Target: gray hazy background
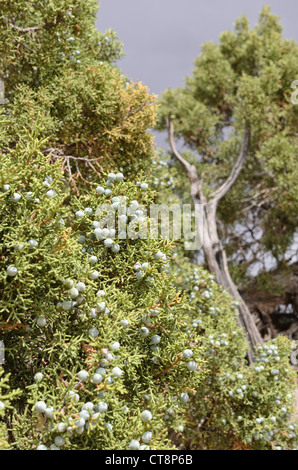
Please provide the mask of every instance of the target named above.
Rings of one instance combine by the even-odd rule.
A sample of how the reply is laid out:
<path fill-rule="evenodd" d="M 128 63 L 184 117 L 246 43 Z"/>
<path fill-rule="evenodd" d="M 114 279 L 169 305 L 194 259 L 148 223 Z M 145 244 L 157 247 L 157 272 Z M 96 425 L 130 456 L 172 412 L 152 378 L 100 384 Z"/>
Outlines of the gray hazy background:
<path fill-rule="evenodd" d="M 97 25 L 102 32 L 110 28 L 114 29 L 123 43 L 126 55 L 119 63 L 122 72 L 134 81 L 139 80 L 149 87 L 150 92 L 158 95 L 169 87 L 175 88 L 183 85 L 184 77 L 192 73 L 194 59 L 199 55 L 201 44 L 210 40 L 217 41 L 221 32 L 233 28 L 234 20 L 246 12 L 252 27 L 257 23 L 259 14 L 264 4 L 271 4 L 273 13 L 280 16 L 284 31 L 285 38 L 298 40 L 298 0 L 272 0 L 268 3 L 262 0 L 111 0 L 100 0 Z M 164 136 L 156 134 L 156 142 L 158 146 L 167 147 Z"/>
<path fill-rule="evenodd" d="M 258 16 L 264 4 L 271 5 L 273 13 L 281 17 L 285 38 L 298 40 L 298 0 L 272 0 L 268 2 L 260 0 L 100 0 L 97 25 L 102 32 L 110 28 L 114 29 L 123 43 L 126 55 L 119 63 L 122 72 L 134 81 L 139 80 L 149 87 L 150 92 L 159 95 L 169 87 L 183 86 L 185 76 L 192 73 L 194 60 L 200 52 L 201 45 L 208 40 L 217 41 L 221 32 L 233 29 L 234 20 L 246 13 L 252 28 L 258 21 Z M 166 150 L 168 146 L 165 133 L 154 133 L 156 145 Z M 275 265 L 270 255 L 265 261 L 267 269 Z M 292 246 L 297 250 L 298 235 Z M 176 142 L 178 148 L 182 149 L 182 142 Z"/>

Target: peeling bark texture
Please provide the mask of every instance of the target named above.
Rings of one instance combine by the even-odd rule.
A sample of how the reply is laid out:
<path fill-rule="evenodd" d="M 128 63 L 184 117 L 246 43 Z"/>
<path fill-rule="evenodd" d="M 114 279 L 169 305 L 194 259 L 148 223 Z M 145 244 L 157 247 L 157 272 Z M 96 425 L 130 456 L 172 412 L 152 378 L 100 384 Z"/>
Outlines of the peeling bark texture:
<path fill-rule="evenodd" d="M 224 183 L 213 193 L 208 201 L 204 196 L 202 187 L 203 177 L 200 180 L 196 167 L 185 160 L 177 150 L 175 145 L 173 124 L 169 116 L 168 121 L 168 132 L 171 149 L 176 158 L 182 164 L 190 182 L 190 191 L 195 210 L 197 213 L 196 221 L 200 221 L 199 212 L 199 207 L 203 205 L 202 238 L 201 242 L 208 268 L 214 275 L 217 282 L 235 298 L 238 302 L 239 315 L 238 320 L 240 325 L 246 332 L 250 346 L 248 357 L 251 364 L 253 361 L 253 348 L 263 342 L 262 337 L 257 327 L 253 316 L 238 290 L 231 277 L 229 272 L 226 254 L 218 235 L 216 220 L 216 212 L 218 203 L 230 189 L 237 179 L 245 162 L 248 152 L 250 136 L 250 132 L 249 127 L 245 129 L 240 153 L 230 175 Z M 199 226 L 197 229 L 200 232 Z"/>

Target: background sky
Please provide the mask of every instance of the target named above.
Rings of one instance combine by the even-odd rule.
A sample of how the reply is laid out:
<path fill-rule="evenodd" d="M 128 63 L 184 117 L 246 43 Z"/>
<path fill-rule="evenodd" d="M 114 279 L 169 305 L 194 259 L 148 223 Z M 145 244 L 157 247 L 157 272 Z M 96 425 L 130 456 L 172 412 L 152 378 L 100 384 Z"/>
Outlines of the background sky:
<path fill-rule="evenodd" d="M 125 57 L 118 64 L 124 74 L 135 81 L 139 80 L 149 87 L 150 92 L 158 95 L 169 87 L 183 86 L 185 76 L 192 73 L 194 60 L 199 55 L 201 45 L 208 40 L 217 41 L 221 32 L 233 29 L 234 20 L 246 13 L 252 28 L 258 21 L 258 16 L 264 4 L 271 5 L 273 13 L 281 17 L 285 38 L 298 41 L 298 0 L 272 0 L 268 2 L 260 0 L 100 0 L 97 25 L 102 32 L 110 28 L 115 30 L 124 46 Z M 155 143 L 166 151 L 168 147 L 165 134 L 155 133 Z M 272 260 L 268 258 L 268 266 L 272 266 Z M 182 148 L 181 143 L 176 142 L 178 149 Z M 294 245 L 298 246 L 298 239 Z"/>
<path fill-rule="evenodd" d="M 97 25 L 102 32 L 110 28 L 114 29 L 123 43 L 126 56 L 119 61 L 119 65 L 123 73 L 135 81 L 139 80 L 149 87 L 150 93 L 159 94 L 169 87 L 175 88 L 183 85 L 185 76 L 192 73 L 194 59 L 199 55 L 201 44 L 210 40 L 217 41 L 221 32 L 233 28 L 234 20 L 246 12 L 252 27 L 257 23 L 259 14 L 264 4 L 271 4 L 273 13 L 279 15 L 284 28 L 284 37 L 298 40 L 298 0 L 272 0 L 268 3 L 262 0 L 100 0 Z M 164 136 L 157 134 L 156 139 L 157 146 L 167 147 Z"/>

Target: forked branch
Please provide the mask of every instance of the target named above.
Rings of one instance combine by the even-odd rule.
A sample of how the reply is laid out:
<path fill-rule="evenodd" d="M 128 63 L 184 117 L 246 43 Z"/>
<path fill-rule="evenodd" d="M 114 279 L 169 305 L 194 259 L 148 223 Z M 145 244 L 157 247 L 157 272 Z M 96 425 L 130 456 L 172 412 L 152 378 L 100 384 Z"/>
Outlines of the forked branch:
<path fill-rule="evenodd" d="M 246 128 L 244 132 L 241 149 L 240 153 L 236 162 L 228 178 L 216 191 L 212 193 L 211 198 L 217 201 L 217 202 L 225 196 L 232 186 L 236 181 L 243 167 L 248 154 L 249 145 L 250 141 L 250 129 Z"/>
<path fill-rule="evenodd" d="M 176 148 L 174 137 L 174 128 L 170 116 L 168 116 L 167 123 L 168 133 L 170 145 L 172 151 L 174 155 L 177 159 L 182 165 L 190 181 L 191 185 L 191 190 L 192 196 L 197 196 L 201 202 L 206 202 L 203 192 L 202 188 L 203 184 L 203 174 L 201 180 L 199 178 L 196 167 L 183 158 Z"/>

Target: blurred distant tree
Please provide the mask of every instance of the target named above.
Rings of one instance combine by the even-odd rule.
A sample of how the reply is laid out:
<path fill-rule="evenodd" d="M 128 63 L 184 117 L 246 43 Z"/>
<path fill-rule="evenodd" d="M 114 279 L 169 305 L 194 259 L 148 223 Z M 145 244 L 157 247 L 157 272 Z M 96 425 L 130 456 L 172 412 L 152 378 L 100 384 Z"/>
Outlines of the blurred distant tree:
<path fill-rule="evenodd" d="M 271 14 L 268 7 L 263 8 L 256 29 L 251 29 L 245 16 L 235 22 L 235 32 L 225 31 L 220 37 L 219 43 L 206 43 L 195 63 L 193 75 L 186 78 L 185 87 L 166 91 L 160 100 L 159 129 L 167 129 L 172 152 L 190 180 L 188 195 L 194 204 L 204 204 L 203 248 L 206 262 L 218 281 L 238 299 L 241 318 L 249 334 L 252 345 L 261 341 L 261 337 L 230 275 L 227 256 L 238 284 L 240 277 L 244 278 L 248 268 L 264 258 L 265 253 L 269 252 L 279 264 L 292 262 L 285 254 L 292 243 L 297 226 L 298 198 L 296 183 L 298 177 L 297 154 L 297 127 L 298 107 L 291 102 L 291 84 L 298 75 L 298 47 L 296 42 L 283 39 L 281 26 L 277 17 Z M 175 145 L 174 136 L 182 140 L 189 152 L 179 153 Z M 232 268 L 236 265 L 238 270 Z"/>

